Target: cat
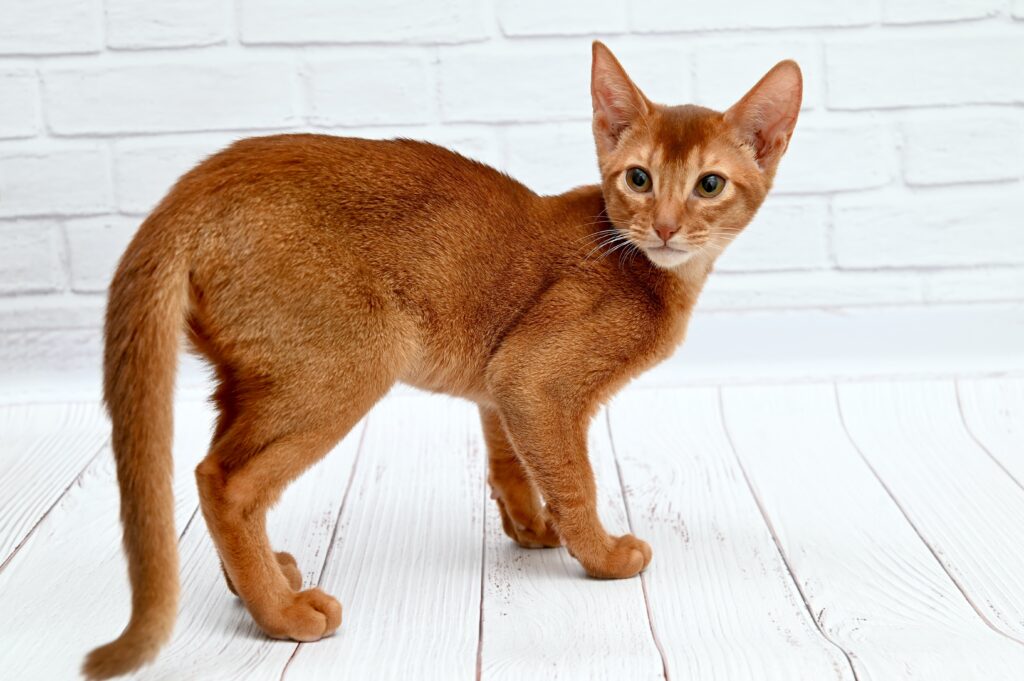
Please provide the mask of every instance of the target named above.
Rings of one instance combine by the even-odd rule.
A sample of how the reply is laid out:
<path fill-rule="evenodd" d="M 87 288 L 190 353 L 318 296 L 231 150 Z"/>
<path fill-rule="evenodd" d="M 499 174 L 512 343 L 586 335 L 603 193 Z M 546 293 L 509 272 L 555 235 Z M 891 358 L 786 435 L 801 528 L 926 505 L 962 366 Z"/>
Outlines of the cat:
<path fill-rule="evenodd" d="M 82 671 L 93 680 L 124 674 L 152 660 L 172 633 L 180 591 L 171 479 L 172 399 L 181 331 L 216 370 L 218 419 L 208 455 L 195 470 L 202 509 L 229 584 L 267 636 L 311 642 L 331 634 L 341 623 L 341 604 L 317 588 L 301 590 L 301 574 L 291 556 L 271 550 L 264 515 L 288 483 L 328 452 L 396 382 L 467 398 L 478 405 L 488 452 L 489 480 L 506 533 L 523 547 L 565 547 L 593 578 L 627 578 L 645 569 L 653 555 L 647 543 L 631 535 L 610 536 L 601 524 L 586 446 L 589 421 L 601 404 L 636 375 L 665 358 L 682 342 L 693 307 L 716 258 L 752 218 L 766 197 L 797 121 L 802 95 L 802 74 L 794 61 L 781 61 L 724 114 L 693 105 L 662 107 L 644 96 L 606 46 L 594 42 L 591 74 L 593 126 L 601 182 L 556 196 L 539 196 L 501 172 L 434 145 L 404 139 L 377 141 L 307 134 L 242 139 L 185 174 L 142 225 L 123 256 L 110 287 L 105 327 L 104 396 L 110 414 L 132 595 L 132 618 L 118 639 L 89 653 Z"/>

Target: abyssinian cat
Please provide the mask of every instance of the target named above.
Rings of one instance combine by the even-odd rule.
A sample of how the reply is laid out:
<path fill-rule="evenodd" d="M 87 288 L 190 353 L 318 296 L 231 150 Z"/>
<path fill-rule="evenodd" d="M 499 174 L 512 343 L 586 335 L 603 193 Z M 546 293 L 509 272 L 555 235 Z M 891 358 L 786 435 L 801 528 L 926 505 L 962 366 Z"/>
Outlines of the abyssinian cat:
<path fill-rule="evenodd" d="M 132 618 L 118 639 L 89 653 L 83 672 L 94 680 L 126 673 L 153 659 L 174 628 L 179 589 L 171 478 L 172 396 L 180 332 L 216 369 L 219 416 L 209 453 L 196 470 L 202 510 L 232 589 L 268 636 L 305 641 L 321 639 L 341 625 L 341 605 L 318 588 L 304 590 L 293 557 L 273 551 L 265 530 L 265 514 L 288 483 L 330 450 L 397 381 L 466 398 L 478 404 L 489 455 L 489 479 L 507 535 L 524 547 L 565 546 L 592 577 L 625 579 L 647 567 L 652 549 L 636 536 L 610 536 L 601 524 L 586 446 L 589 421 L 601 404 L 634 376 L 670 355 L 682 341 L 693 307 L 717 256 L 749 222 L 765 198 L 796 123 L 803 89 L 798 65 L 781 61 L 724 114 L 696 106 L 661 106 L 646 99 L 605 46 L 594 42 L 592 72 L 593 128 L 602 183 L 556 196 L 539 196 L 506 175 L 434 145 L 406 140 L 379 141 L 296 134 L 242 140 L 184 175 L 141 227 L 124 255 L 112 283 L 106 321 L 105 398 L 111 417 L 132 597 Z"/>

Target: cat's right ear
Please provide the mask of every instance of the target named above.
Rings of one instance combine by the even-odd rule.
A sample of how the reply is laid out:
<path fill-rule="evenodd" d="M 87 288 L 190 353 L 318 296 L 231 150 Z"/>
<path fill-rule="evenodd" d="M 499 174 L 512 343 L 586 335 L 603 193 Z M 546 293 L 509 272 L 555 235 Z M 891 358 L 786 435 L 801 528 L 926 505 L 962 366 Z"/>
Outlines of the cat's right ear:
<path fill-rule="evenodd" d="M 650 112 L 651 104 L 631 80 L 610 50 L 601 41 L 594 41 L 593 46 L 593 54 L 591 88 L 594 114 L 593 125 L 598 151 L 602 154 L 611 152 L 616 146 L 623 132 Z"/>

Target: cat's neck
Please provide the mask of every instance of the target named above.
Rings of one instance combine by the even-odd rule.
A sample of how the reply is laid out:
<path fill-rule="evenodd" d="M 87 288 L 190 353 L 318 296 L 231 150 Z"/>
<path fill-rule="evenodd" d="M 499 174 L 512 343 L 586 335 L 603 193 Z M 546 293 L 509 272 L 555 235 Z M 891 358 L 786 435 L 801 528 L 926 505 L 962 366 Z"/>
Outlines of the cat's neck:
<path fill-rule="evenodd" d="M 642 253 L 623 258 L 615 254 L 604 260 L 599 255 L 595 258 L 590 248 L 580 251 L 578 245 L 568 243 L 572 258 L 592 259 L 614 268 L 619 274 L 637 282 L 670 307 L 692 308 L 714 264 L 713 258 L 701 251 L 674 269 L 664 269 L 656 266 Z M 603 194 L 599 184 L 578 187 L 560 195 L 541 198 L 548 203 L 548 219 L 555 219 L 569 229 L 594 233 L 614 227 L 608 218 Z"/>

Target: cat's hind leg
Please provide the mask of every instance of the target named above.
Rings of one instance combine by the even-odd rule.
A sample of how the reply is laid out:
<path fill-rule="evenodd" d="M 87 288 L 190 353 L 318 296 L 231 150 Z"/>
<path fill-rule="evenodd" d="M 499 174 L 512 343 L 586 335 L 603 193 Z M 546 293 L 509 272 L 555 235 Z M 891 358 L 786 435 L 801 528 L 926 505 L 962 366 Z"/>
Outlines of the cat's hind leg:
<path fill-rule="evenodd" d="M 561 546 L 561 540 L 533 482 L 528 475 L 507 437 L 498 412 L 486 407 L 481 407 L 480 412 L 484 435 L 488 451 L 488 481 L 492 490 L 491 495 L 497 505 L 501 515 L 503 528 L 506 534 L 524 548 L 540 548 Z"/>
<path fill-rule="evenodd" d="M 349 391 L 330 390 L 330 376 L 294 375 L 286 382 L 278 379 L 238 398 L 233 419 L 216 438 L 209 454 L 197 469 L 201 507 L 220 557 L 230 586 L 244 602 L 259 626 L 270 636 L 310 642 L 332 633 L 341 623 L 341 604 L 318 588 L 296 591 L 297 567 L 290 555 L 273 552 L 266 531 L 266 511 L 279 497 L 286 485 L 330 450 L 389 388 L 393 380 L 377 362 L 347 372 Z"/>
<path fill-rule="evenodd" d="M 301 589 L 302 583 L 302 575 L 295 559 L 290 553 L 284 552 L 275 552 L 275 557 L 281 571 L 292 590 L 297 591 Z M 238 594 L 222 562 L 222 569 L 226 581 L 227 587 L 231 593 L 237 596 Z"/>

